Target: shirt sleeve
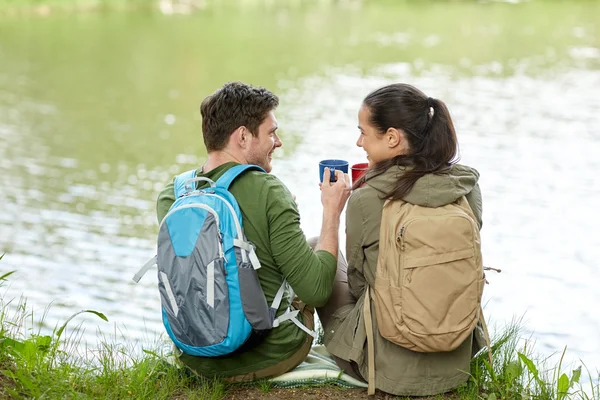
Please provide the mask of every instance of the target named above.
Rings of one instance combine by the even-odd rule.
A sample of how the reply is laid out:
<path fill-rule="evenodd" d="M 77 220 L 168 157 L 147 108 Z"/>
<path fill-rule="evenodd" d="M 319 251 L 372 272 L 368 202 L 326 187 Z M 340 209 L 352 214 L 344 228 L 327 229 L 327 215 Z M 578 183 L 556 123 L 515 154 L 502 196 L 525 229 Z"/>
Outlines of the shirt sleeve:
<path fill-rule="evenodd" d="M 266 208 L 271 249 L 274 260 L 285 278 L 299 298 L 308 305 L 323 306 L 330 296 L 337 267 L 337 258 L 332 254 L 326 251 L 313 251 L 309 245 L 303 232 L 300 227 L 300 215 L 290 192 L 278 179 L 271 184 L 265 186 L 267 204 Z"/>
<path fill-rule="evenodd" d="M 168 212 L 171 206 L 175 201 L 174 186 L 174 182 L 170 182 L 159 194 L 157 200 L 157 207 L 156 205 L 157 213 L 157 219 L 159 224 L 160 224 Z"/>
<path fill-rule="evenodd" d="M 348 258 L 348 270 L 347 268 L 348 283 L 350 291 L 355 298 L 360 298 L 365 289 L 365 281 L 363 268 L 364 260 L 364 254 L 363 247 L 364 217 L 361 205 L 360 190 L 356 190 L 350 197 L 348 203 L 346 213 L 346 254 Z"/>

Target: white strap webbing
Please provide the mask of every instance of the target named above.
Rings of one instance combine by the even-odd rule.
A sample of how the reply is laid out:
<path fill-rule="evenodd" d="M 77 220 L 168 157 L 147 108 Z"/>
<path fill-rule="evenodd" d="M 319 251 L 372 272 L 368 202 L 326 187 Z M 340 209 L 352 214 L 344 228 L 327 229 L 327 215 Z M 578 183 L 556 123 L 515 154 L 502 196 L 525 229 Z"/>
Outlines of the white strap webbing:
<path fill-rule="evenodd" d="M 272 308 L 276 311 L 277 311 L 281 303 L 285 289 L 287 285 L 287 281 L 283 281 L 278 291 L 275 296 L 271 305 L 271 309 Z"/>
<path fill-rule="evenodd" d="M 135 274 L 133 278 L 132 278 L 135 283 L 139 283 L 140 280 L 150 268 L 157 264 L 157 257 L 156 255 L 153 257 L 143 265 L 141 269 Z"/>
<path fill-rule="evenodd" d="M 275 319 L 273 323 L 273 327 L 277 327 L 281 324 L 280 323 L 285 321 L 290 320 L 298 315 L 299 311 L 300 310 L 288 311 L 287 311 L 279 317 Z"/>
<path fill-rule="evenodd" d="M 274 328 L 279 326 L 281 322 L 289 320 L 291 321 L 301 329 L 314 338 L 318 337 L 317 336 L 316 332 L 309 329 L 296 318 L 300 311 L 298 310 L 292 310 L 288 309 L 284 314 L 277 318 L 273 322 L 273 326 Z M 287 281 L 283 281 L 272 303 L 271 308 L 277 311 L 279 306 L 281 303 L 285 289 L 287 285 Z M 293 297 L 293 290 L 292 292 L 292 299 Z"/>
<path fill-rule="evenodd" d="M 295 318 L 291 318 L 291 321 L 301 329 L 311 336 L 315 339 L 317 338 L 317 334 L 316 332 L 309 329 L 304 325 L 296 318 L 294 317 Z"/>
<path fill-rule="evenodd" d="M 289 311 L 283 314 L 279 317 L 274 320 L 273 325 L 274 328 L 279 326 L 281 322 L 289 320 L 293 322 L 297 326 L 315 339 L 317 336 L 316 332 L 309 329 L 296 318 L 300 311 L 299 310 Z"/>
<path fill-rule="evenodd" d="M 246 251 L 252 265 L 255 270 L 261 268 L 260 262 L 255 252 L 255 248 L 251 243 L 238 239 L 234 239 L 233 242 L 234 246 Z M 242 250 L 242 261 L 246 262 L 246 253 Z"/>
<path fill-rule="evenodd" d="M 260 262 L 257 256 L 253 247 L 252 247 L 249 253 L 249 257 L 252 265 L 255 270 L 256 270 L 262 267 L 261 266 Z"/>
<path fill-rule="evenodd" d="M 165 288 L 167 295 L 170 304 L 175 317 L 177 317 L 179 310 L 176 300 L 169 281 L 167 275 L 162 271 L 160 271 L 159 274 L 161 280 Z"/>
<path fill-rule="evenodd" d="M 210 307 L 214 309 L 215 285 L 215 264 L 213 260 L 212 262 L 208 264 L 207 269 L 207 280 L 206 293 L 207 303 Z"/>

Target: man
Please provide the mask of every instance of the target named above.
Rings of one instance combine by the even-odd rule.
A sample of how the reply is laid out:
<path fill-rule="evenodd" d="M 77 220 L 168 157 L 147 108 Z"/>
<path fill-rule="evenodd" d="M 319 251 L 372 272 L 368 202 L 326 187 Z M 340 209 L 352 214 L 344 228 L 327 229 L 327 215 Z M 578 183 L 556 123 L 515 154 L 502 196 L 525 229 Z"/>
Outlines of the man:
<path fill-rule="evenodd" d="M 329 172 L 321 190 L 323 217 L 320 239 L 314 251 L 309 246 L 300 227 L 300 218 L 296 204 L 290 192 L 275 176 L 256 171 L 248 171 L 237 178 L 229 188 L 239 204 L 246 236 L 256 247 L 256 252 L 262 267 L 257 271 L 267 302 L 271 304 L 276 293 L 285 279 L 302 302 L 293 302 L 293 306 L 301 310 L 300 321 L 310 329 L 314 329 L 313 308 L 304 305 L 319 307 L 325 305 L 331 292 L 336 272 L 340 215 L 349 196 L 349 177 L 336 170 L 337 183 L 329 184 Z M 268 90 L 233 81 L 225 85 L 203 101 L 201 107 L 203 137 L 209 159 L 195 174 L 215 181 L 232 166 L 240 164 L 255 164 L 270 172 L 273 152 L 283 144 L 277 134 L 278 126 L 274 111 L 278 105 L 278 98 Z M 306 358 L 313 338 L 289 320 L 270 331 L 260 343 L 227 356 L 216 358 L 198 357 L 182 354 L 180 360 L 199 375 L 207 377 L 217 376 L 226 377 L 234 383 L 276 376 L 293 369 Z M 162 221 L 174 201 L 174 192 L 172 182 L 159 195 L 157 205 L 158 221 Z M 281 315 L 290 305 L 289 293 L 281 303 L 277 315 Z"/>

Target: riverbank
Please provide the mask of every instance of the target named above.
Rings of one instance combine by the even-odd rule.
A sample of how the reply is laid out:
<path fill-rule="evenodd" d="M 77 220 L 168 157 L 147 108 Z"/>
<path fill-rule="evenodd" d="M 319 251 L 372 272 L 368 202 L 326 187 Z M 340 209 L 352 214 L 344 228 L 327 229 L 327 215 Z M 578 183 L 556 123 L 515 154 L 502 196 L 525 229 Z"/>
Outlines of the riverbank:
<path fill-rule="evenodd" d="M 366 397 L 366 389 L 343 389 L 330 385 L 292 389 L 276 389 L 267 380 L 248 385 L 229 385 L 219 379 L 209 380 L 200 378 L 167 362 L 167 355 L 160 352 L 161 345 L 155 345 L 156 349 L 139 351 L 137 345 L 126 340 L 112 341 L 100 338 L 95 349 L 80 345 L 83 325 L 69 326 L 79 315 L 86 314 L 108 321 L 106 316 L 96 311 L 86 310 L 75 313 L 59 327 L 46 334 L 33 327 L 42 325 L 27 307 L 24 298 L 15 306 L 8 308 L 12 300 L 0 299 L 0 398 L 74 398 L 97 399 L 115 398 L 190 399 L 272 399 L 284 397 L 288 399 L 357 399 Z M 514 323 L 497 333 L 492 345 L 493 365 L 489 364 L 486 352 L 482 352 L 472 361 L 469 381 L 454 392 L 434 397 L 436 399 L 521 399 L 560 400 L 565 399 L 600 400 L 598 377 L 588 372 L 589 384 L 581 384 L 582 366 L 566 372 L 562 364 L 564 353 L 557 366 L 548 367 L 543 359 L 535 356 L 531 344 L 521 339 L 519 323 Z M 0 287 L 4 285 L 12 272 L 0 276 Z M 375 399 L 397 398 L 379 392 Z M 79 353 L 85 347 L 84 355 Z"/>

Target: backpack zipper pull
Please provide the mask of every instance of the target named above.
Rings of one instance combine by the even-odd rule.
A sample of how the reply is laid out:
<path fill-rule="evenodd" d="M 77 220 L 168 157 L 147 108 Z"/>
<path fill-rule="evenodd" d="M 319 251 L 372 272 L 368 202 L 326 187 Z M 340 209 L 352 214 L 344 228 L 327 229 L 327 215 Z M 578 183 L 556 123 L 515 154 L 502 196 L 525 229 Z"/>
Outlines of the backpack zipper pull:
<path fill-rule="evenodd" d="M 399 233 L 398 234 L 397 239 L 400 243 L 400 247 L 401 251 L 405 251 L 404 236 L 405 227 L 403 226 L 402 226 Z"/>
<path fill-rule="evenodd" d="M 223 251 L 223 235 L 221 231 L 219 229 L 218 233 L 219 237 L 219 243 L 218 241 L 219 249 L 219 254 L 220 258 L 224 259 L 226 264 L 226 262 L 225 255 Z"/>

